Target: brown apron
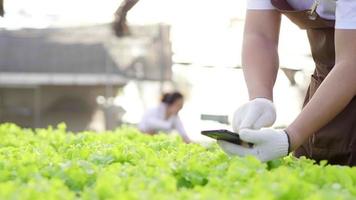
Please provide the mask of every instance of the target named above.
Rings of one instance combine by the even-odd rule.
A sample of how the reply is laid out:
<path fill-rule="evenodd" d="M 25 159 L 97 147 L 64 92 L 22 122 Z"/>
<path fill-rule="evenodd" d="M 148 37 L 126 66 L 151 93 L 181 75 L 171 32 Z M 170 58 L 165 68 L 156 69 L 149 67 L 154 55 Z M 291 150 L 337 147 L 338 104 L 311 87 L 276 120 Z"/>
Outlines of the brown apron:
<path fill-rule="evenodd" d="M 344 110 L 340 113 L 330 122 L 315 133 L 299 148 L 294 153 L 295 157 L 305 156 L 317 161 L 326 160 L 331 164 L 338 164 L 343 165 L 356 166 L 356 97 L 354 97 Z M 305 98 L 304 107 L 312 97 L 321 83 L 332 69 L 335 64 L 334 27 L 335 21 L 323 19 L 312 9 L 301 11 L 296 11 L 290 6 L 286 0 L 270 0 L 274 7 L 302 29 L 306 29 L 311 49 L 312 54 L 316 67 L 314 72 L 311 77 L 311 81 Z"/>

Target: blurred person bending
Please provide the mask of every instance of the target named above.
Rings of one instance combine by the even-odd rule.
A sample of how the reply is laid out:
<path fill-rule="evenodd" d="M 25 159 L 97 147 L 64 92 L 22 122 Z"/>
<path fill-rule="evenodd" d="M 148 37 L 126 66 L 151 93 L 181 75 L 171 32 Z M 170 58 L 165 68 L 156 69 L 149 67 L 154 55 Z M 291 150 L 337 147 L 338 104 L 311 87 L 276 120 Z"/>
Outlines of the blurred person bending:
<path fill-rule="evenodd" d="M 178 114 L 183 107 L 184 101 L 183 95 L 179 92 L 173 92 L 171 93 L 166 93 L 162 95 L 161 103 L 157 106 L 146 111 L 141 120 L 138 127 L 141 131 L 152 135 L 156 134 L 161 131 L 164 132 L 170 132 L 175 129 L 180 135 L 185 142 L 188 143 L 190 142 L 189 138 L 186 133 L 185 129 L 182 123 Z"/>

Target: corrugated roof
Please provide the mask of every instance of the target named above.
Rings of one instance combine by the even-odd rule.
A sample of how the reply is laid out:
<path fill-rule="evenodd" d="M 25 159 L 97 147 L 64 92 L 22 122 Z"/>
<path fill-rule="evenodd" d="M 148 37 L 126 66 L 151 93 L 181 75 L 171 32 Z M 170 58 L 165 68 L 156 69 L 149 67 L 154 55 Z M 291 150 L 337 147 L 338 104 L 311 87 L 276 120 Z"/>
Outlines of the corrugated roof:
<path fill-rule="evenodd" d="M 120 74 L 120 70 L 111 57 L 109 51 L 105 46 L 105 42 L 111 34 L 103 34 L 99 35 L 90 31 L 94 28 L 84 28 L 72 29 L 30 29 L 14 31 L 0 31 L 0 72 L 23 73 L 48 73 L 79 74 L 83 73 L 90 74 L 103 74 L 107 73 Z M 97 27 L 104 31 L 103 27 Z"/>
<path fill-rule="evenodd" d="M 45 84 L 45 80 L 48 80 L 47 84 L 53 84 L 52 78 L 45 78 L 45 76 L 61 76 L 61 84 L 68 84 L 77 79 L 78 75 L 89 76 L 99 82 L 108 74 L 112 74 L 116 77 L 135 78 L 142 80 L 161 80 L 162 76 L 165 80 L 169 80 L 171 75 L 171 51 L 167 50 L 171 46 L 168 38 L 169 32 L 162 36 L 160 26 L 144 27 L 137 27 L 136 33 L 132 37 L 122 38 L 117 38 L 113 33 L 109 24 L 84 27 L 40 29 L 0 30 L 0 74 L 12 74 L 12 79 L 2 75 L 1 85 L 8 81 L 20 81 L 24 74 L 32 74 L 31 78 L 27 78 L 27 83 L 34 83 L 33 77 L 42 77 L 40 83 Z M 113 82 L 120 82 L 124 79 L 121 78 Z M 62 78 L 69 75 L 72 78 Z"/>

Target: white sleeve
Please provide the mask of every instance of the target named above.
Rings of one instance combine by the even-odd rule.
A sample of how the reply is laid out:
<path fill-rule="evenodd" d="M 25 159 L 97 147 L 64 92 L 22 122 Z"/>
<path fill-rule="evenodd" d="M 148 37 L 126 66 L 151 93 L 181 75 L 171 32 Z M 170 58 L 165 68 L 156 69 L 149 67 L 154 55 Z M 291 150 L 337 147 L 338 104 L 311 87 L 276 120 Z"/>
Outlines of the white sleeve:
<path fill-rule="evenodd" d="M 335 28 L 338 29 L 356 29 L 356 0 L 339 0 L 337 1 L 336 2 L 336 21 Z"/>
<path fill-rule="evenodd" d="M 250 10 L 271 10 L 275 9 L 273 5 L 271 4 L 271 0 L 247 0 L 247 9 Z"/>
<path fill-rule="evenodd" d="M 178 115 L 177 115 L 176 119 L 175 117 L 174 125 L 178 133 L 182 136 L 184 140 L 188 140 L 189 139 L 186 132 L 182 122 L 181 121 Z"/>
<path fill-rule="evenodd" d="M 171 129 L 171 123 L 170 123 L 167 121 L 162 120 L 155 118 L 149 118 L 151 119 L 147 119 L 146 124 L 147 122 L 147 127 L 149 127 L 149 129 L 164 131 L 170 131 Z"/>
<path fill-rule="evenodd" d="M 168 122 L 170 121 L 160 119 L 159 114 L 159 109 L 155 108 L 157 109 L 152 109 L 147 111 L 144 115 L 142 120 L 139 125 L 141 131 L 153 131 L 151 130 L 158 131 L 170 131 L 172 127 L 172 123 Z"/>

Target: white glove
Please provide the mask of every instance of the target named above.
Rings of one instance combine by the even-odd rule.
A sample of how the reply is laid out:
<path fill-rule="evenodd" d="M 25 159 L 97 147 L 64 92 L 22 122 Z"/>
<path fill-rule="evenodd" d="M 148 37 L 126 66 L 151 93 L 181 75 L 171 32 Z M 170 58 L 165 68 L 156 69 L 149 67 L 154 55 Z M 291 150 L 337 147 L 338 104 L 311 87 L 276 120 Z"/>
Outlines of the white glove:
<path fill-rule="evenodd" d="M 276 119 L 276 111 L 273 102 L 265 98 L 257 98 L 253 100 L 252 100 L 238 108 L 235 112 L 234 114 L 232 126 L 233 126 L 233 130 L 238 133 L 240 130 L 245 128 L 252 129 L 259 129 L 263 127 L 268 127 L 272 125 L 275 121 Z"/>
<path fill-rule="evenodd" d="M 265 162 L 271 160 L 288 155 L 290 148 L 290 144 L 289 137 L 286 132 L 282 130 L 270 129 L 255 130 L 247 129 L 242 129 L 239 134 L 241 139 L 246 142 L 253 143 L 253 147 L 249 148 L 239 145 L 220 140 L 217 141 L 219 145 L 227 154 L 232 155 L 236 155 L 244 157 L 248 155 L 252 155 L 258 158 L 260 161 Z"/>

